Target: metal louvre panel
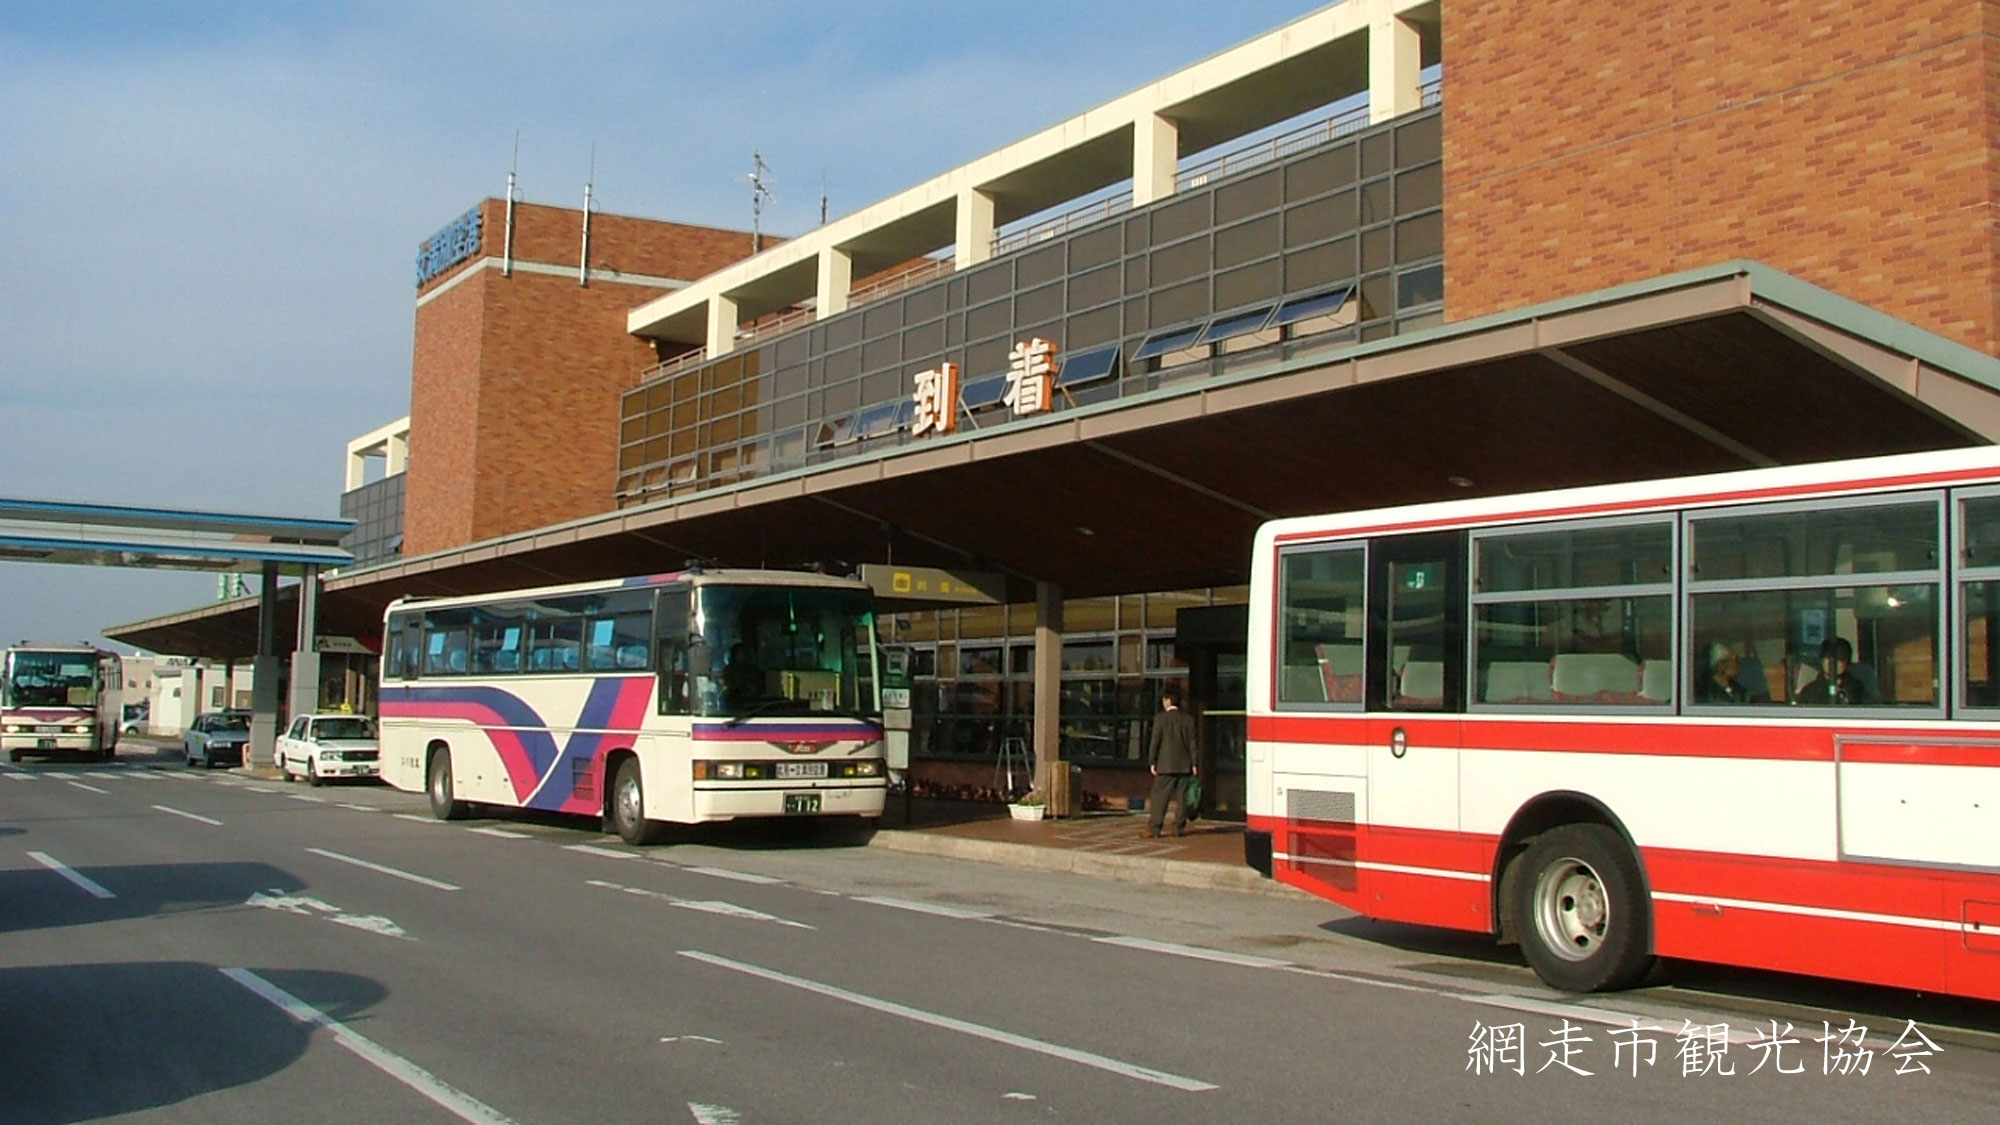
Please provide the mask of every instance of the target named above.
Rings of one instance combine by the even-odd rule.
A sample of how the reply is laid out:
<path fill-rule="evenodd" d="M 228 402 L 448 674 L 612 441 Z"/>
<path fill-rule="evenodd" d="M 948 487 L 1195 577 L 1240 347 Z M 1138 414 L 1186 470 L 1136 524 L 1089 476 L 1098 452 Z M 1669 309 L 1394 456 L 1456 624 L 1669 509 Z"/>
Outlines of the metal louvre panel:
<path fill-rule="evenodd" d="M 1353 792 L 1292 789 L 1287 790 L 1286 815 L 1289 820 L 1310 820 L 1354 823 L 1356 818 L 1356 796 Z"/>

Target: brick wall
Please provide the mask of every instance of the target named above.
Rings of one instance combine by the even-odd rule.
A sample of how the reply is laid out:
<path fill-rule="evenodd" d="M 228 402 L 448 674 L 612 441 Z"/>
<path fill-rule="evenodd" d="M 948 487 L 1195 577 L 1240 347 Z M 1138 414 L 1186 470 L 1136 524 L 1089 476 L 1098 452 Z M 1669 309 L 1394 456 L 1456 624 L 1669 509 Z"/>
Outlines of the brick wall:
<path fill-rule="evenodd" d="M 1995 219 L 2000 63 L 1991 32 L 2000 3 L 1957 0 L 1678 0 L 1474 0 L 1448 5 L 1444 24 L 1447 304 L 1453 319 L 1463 319 L 1735 258 L 1753 258 L 1985 352 L 2000 351 Z"/>
<path fill-rule="evenodd" d="M 629 275 L 686 281 L 705 276 L 749 254 L 749 234 L 602 214 L 592 216 L 590 257 L 593 271 L 615 271 L 628 277 L 579 285 L 575 268 L 581 248 L 580 211 L 517 203 L 514 261 L 566 267 L 559 275 L 518 268 L 510 277 L 479 264 L 504 253 L 505 203 L 488 199 L 481 204 L 483 245 L 478 256 L 426 284 L 418 296 L 452 285 L 417 309 L 412 367 L 410 456 L 404 552 L 411 557 L 611 510 L 616 468 L 619 395 L 655 357 L 651 347 L 626 333 L 626 312 L 666 291 Z"/>

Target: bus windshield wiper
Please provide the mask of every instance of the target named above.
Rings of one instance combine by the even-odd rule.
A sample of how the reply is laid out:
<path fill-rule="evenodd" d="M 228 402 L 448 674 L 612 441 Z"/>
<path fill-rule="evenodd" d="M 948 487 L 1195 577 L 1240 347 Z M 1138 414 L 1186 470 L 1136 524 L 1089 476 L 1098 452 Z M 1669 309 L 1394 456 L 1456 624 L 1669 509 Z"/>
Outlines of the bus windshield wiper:
<path fill-rule="evenodd" d="M 729 719 L 724 726 L 736 726 L 751 718 L 767 714 L 780 707 L 798 702 L 787 698 L 777 697 L 760 700 Z"/>

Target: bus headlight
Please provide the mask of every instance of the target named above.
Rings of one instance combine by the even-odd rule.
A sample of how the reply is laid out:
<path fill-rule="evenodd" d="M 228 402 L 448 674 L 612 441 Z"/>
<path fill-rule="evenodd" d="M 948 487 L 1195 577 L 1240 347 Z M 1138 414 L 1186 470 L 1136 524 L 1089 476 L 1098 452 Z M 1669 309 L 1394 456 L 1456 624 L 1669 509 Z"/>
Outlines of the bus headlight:
<path fill-rule="evenodd" d="M 92 729 L 91 724 L 73 724 L 68 729 L 68 733 L 83 734 L 89 733 Z"/>
<path fill-rule="evenodd" d="M 30 733 L 30 727 L 24 724 L 14 723 L 9 723 L 4 726 L 5 733 L 13 734 L 26 733 Z"/>
<path fill-rule="evenodd" d="M 875 777 L 882 776 L 884 763 L 879 759 L 866 759 L 858 761 L 843 763 L 840 768 L 839 775 L 846 777 Z"/>
<path fill-rule="evenodd" d="M 742 780 L 745 776 L 744 763 L 736 761 L 719 761 L 697 760 L 692 763 L 694 780 Z"/>

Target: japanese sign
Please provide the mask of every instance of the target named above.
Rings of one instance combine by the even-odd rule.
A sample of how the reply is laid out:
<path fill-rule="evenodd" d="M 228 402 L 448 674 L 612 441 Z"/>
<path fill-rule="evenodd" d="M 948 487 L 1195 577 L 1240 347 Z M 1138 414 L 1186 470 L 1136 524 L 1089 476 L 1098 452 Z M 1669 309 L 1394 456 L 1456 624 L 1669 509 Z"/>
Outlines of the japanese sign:
<path fill-rule="evenodd" d="M 947 434 L 956 431 L 959 393 L 959 366 L 948 362 L 916 375 L 916 391 L 913 397 L 916 405 L 911 432 L 915 437 L 929 432 Z"/>
<path fill-rule="evenodd" d="M 1709 1075 L 1728 1077 L 1738 1074 L 1737 1063 L 1756 1057 L 1741 1073 L 1754 1074 L 1768 1066 L 1781 1075 L 1807 1074 L 1811 1054 L 1818 1053 L 1822 1076 L 1867 1075 L 1879 1052 L 1897 1060 L 1895 1075 L 1931 1073 L 1924 1060 L 1943 1050 L 1911 1021 L 1887 1046 L 1866 1047 L 1869 1030 L 1851 1020 L 1841 1029 L 1824 1020 L 1820 1036 L 1796 1033 L 1792 1024 L 1772 1020 L 1746 1037 L 1732 1034 L 1727 1023 L 1698 1025 L 1685 1019 L 1680 1030 L 1633 1021 L 1632 1026 L 1615 1028 L 1603 1035 L 1611 1044 L 1611 1071 L 1634 1075 L 1658 1065 L 1661 1045 L 1670 1042 L 1669 1061 L 1685 1077 Z M 1588 1045 L 1597 1039 L 1566 1018 L 1559 1028 L 1549 1030 L 1546 1038 L 1533 1038 L 1524 1023 L 1489 1026 L 1475 1019 L 1465 1069 L 1475 1074 L 1513 1073 L 1525 1077 L 1534 1058 L 1544 1058 L 1534 1073 L 1554 1069 L 1585 1077 L 1598 1072 L 1587 1068 Z M 1743 1048 L 1732 1056 L 1731 1046 Z M 1588 1065 L 1601 1067 L 1601 1059 Z"/>
<path fill-rule="evenodd" d="M 439 231 L 420 245 L 416 260 L 416 284 L 419 288 L 451 267 L 477 254 L 482 246 L 482 218 L 476 207 Z"/>
<path fill-rule="evenodd" d="M 1004 401 L 1017 417 L 1046 411 L 1052 407 L 1053 379 L 1059 370 L 1058 345 L 1042 338 L 1036 337 L 1016 344 L 1009 354 L 1008 386 Z"/>

